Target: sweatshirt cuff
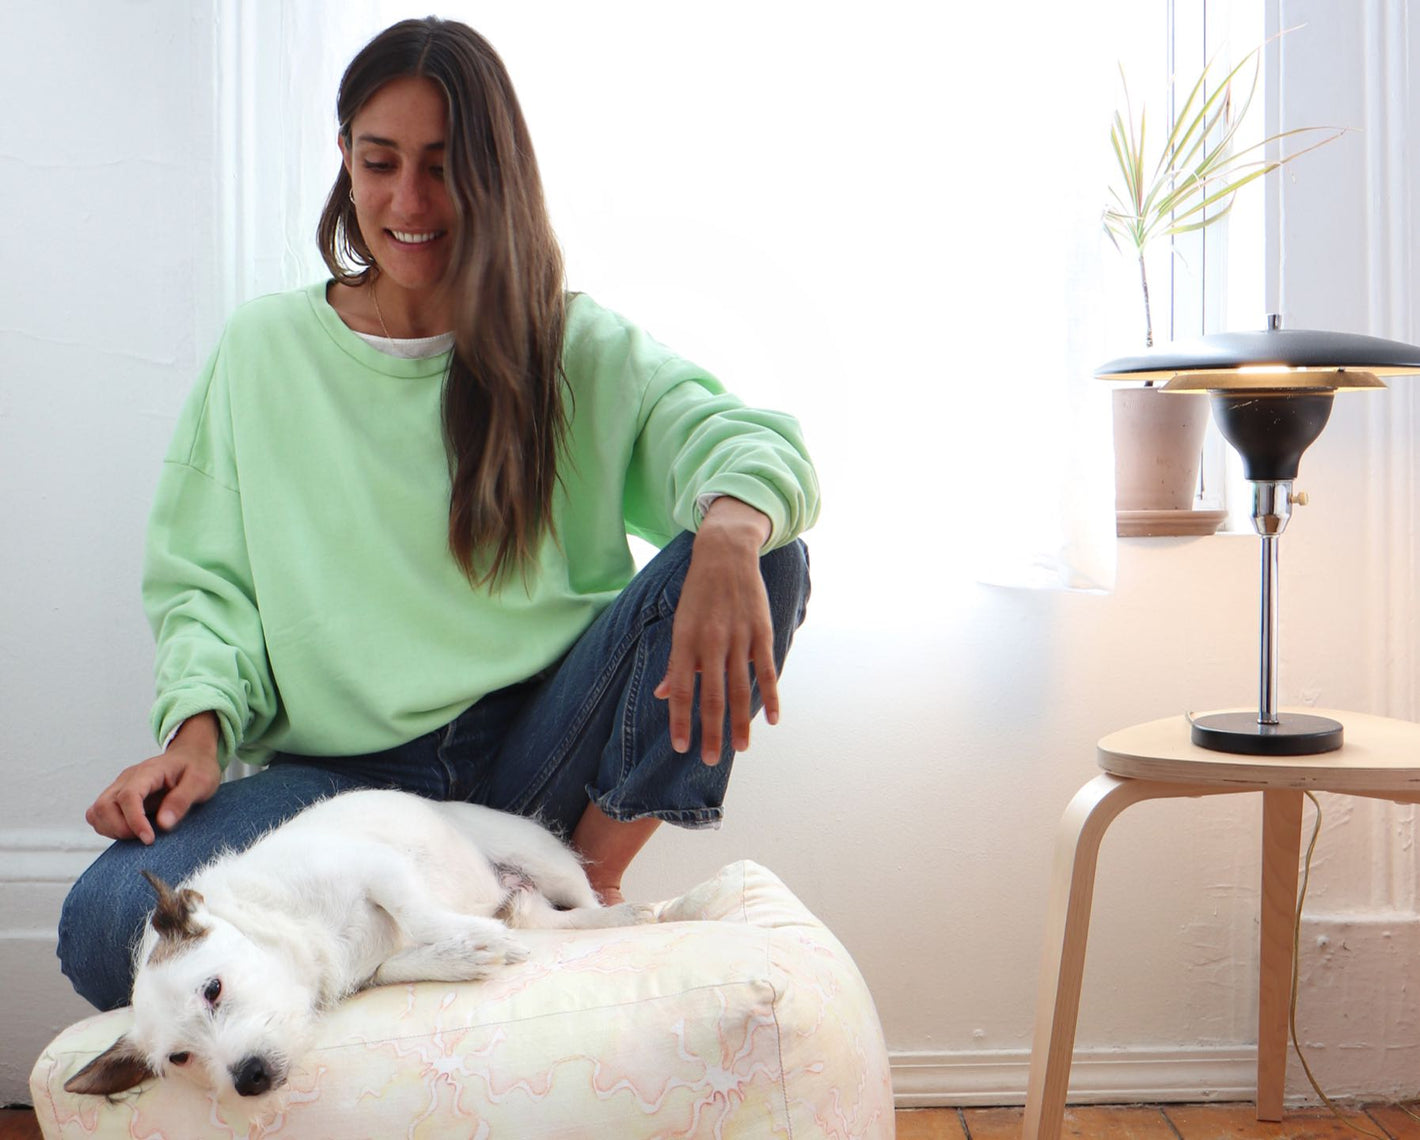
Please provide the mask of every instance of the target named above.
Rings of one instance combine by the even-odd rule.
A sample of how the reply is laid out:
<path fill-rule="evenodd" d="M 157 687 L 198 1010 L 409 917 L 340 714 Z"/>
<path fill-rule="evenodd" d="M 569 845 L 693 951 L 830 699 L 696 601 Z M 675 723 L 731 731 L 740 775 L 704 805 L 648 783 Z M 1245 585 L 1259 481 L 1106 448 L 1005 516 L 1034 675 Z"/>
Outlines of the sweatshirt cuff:
<path fill-rule="evenodd" d="M 215 692 L 208 690 L 190 690 L 166 694 L 160 697 L 153 707 L 152 722 L 155 737 L 165 749 L 187 719 L 205 712 L 211 712 L 216 716 L 219 732 L 217 759 L 221 769 L 225 771 L 239 744 L 235 716 Z"/>
<path fill-rule="evenodd" d="M 798 536 L 800 529 L 785 502 L 774 489 L 754 477 L 730 474 L 716 478 L 713 487 L 700 492 L 696 500 L 696 527 L 700 524 L 710 503 L 722 496 L 734 498 L 758 510 L 770 520 L 771 528 L 769 538 L 761 548 L 761 553 L 767 553 L 788 543 Z"/>

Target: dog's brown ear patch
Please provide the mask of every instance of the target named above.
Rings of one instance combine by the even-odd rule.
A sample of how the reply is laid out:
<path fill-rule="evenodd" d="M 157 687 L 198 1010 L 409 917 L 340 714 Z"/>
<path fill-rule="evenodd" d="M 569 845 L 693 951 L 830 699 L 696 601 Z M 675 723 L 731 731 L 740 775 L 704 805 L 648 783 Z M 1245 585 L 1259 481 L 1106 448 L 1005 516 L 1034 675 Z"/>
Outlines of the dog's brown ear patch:
<path fill-rule="evenodd" d="M 152 926 L 170 950 L 200 938 L 207 933 L 207 928 L 198 925 L 193 918 L 193 912 L 197 904 L 203 901 L 199 893 L 188 888 L 184 888 L 174 891 L 164 880 L 145 869 L 141 872 L 158 895 L 157 905 L 151 919 Z"/>
<path fill-rule="evenodd" d="M 126 1037 L 121 1037 L 106 1050 L 91 1061 L 65 1083 L 64 1088 L 67 1092 L 94 1095 L 108 1095 L 127 1090 L 157 1075 L 149 1066 L 145 1056 L 133 1047 Z"/>

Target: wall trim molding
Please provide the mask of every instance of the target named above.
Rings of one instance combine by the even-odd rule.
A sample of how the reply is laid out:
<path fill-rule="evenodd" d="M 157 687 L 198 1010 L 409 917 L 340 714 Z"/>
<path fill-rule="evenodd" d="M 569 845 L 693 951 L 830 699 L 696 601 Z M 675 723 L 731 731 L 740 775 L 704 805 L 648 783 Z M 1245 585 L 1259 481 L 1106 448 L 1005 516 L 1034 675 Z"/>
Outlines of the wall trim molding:
<path fill-rule="evenodd" d="M 1127 1049 L 1078 1050 L 1071 1068 L 1069 1103 L 1151 1103 L 1252 1100 L 1256 1090 L 1256 1050 L 1254 1045 L 1176 1049 Z M 1028 1050 L 969 1052 L 902 1052 L 889 1055 L 896 1107 L 901 1108 L 928 1107 L 982 1107 L 1024 1104 L 1030 1055 Z"/>
<path fill-rule="evenodd" d="M 1365 58 L 1372 64 L 1362 74 L 1365 115 L 1363 129 L 1365 185 L 1371 208 L 1364 220 L 1367 298 L 1370 332 L 1411 343 L 1419 334 L 1414 276 L 1417 214 L 1410 133 L 1413 129 L 1410 67 L 1413 37 L 1408 35 L 1405 0 L 1371 0 L 1360 8 Z M 1415 583 L 1417 548 L 1412 536 L 1420 507 L 1414 485 L 1420 460 L 1415 443 L 1417 413 L 1413 377 L 1392 381 L 1386 400 L 1367 407 L 1368 471 L 1377 493 L 1370 503 L 1371 625 L 1375 695 L 1388 715 L 1410 719 L 1420 714 L 1420 682 L 1413 649 L 1420 595 Z"/>
<path fill-rule="evenodd" d="M 0 885 L 25 884 L 71 884 L 109 844 L 108 840 L 85 828 L 12 828 L 0 830 Z"/>

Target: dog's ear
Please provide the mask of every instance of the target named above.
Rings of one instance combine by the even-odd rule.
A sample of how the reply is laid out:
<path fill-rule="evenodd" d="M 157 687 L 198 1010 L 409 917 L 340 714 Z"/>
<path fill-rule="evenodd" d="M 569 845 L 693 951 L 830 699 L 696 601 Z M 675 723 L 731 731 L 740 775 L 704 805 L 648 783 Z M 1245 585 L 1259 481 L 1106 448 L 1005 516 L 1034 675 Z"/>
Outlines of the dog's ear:
<path fill-rule="evenodd" d="M 198 892 L 185 888 L 175 891 L 161 878 L 145 869 L 141 872 L 156 892 L 158 902 L 151 919 L 155 931 L 165 940 L 181 943 L 201 937 L 206 931 L 193 920 L 193 912 L 197 904 L 204 900 Z"/>
<path fill-rule="evenodd" d="M 66 1092 L 95 1095 L 108 1095 L 127 1090 L 157 1075 L 150 1067 L 145 1056 L 135 1048 L 125 1036 L 118 1039 L 106 1050 L 87 1064 L 63 1085 Z"/>

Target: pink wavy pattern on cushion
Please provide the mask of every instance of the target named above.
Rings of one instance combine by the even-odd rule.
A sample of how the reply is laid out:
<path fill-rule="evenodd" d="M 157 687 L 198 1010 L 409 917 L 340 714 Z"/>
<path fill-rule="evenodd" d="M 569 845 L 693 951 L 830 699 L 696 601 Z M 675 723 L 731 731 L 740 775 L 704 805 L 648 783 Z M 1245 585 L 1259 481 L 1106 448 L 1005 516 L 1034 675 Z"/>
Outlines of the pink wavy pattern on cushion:
<path fill-rule="evenodd" d="M 40 1057 L 31 1079 L 45 1137 L 162 1140 L 399 1137 L 415 1140 L 540 1135 L 638 1140 L 660 1137 L 889 1138 L 894 1132 L 887 1056 L 871 997 L 843 947 L 771 873 L 744 862 L 657 908 L 661 924 L 627 930 L 524 934 L 533 957 L 479 985 L 416 984 L 366 991 L 329 1015 L 321 1044 L 264 1111 L 202 1095 L 178 1079 L 153 1083 L 112 1102 L 62 1093 L 62 1081 L 122 1031 L 127 1012 L 101 1015 L 65 1030 Z"/>

